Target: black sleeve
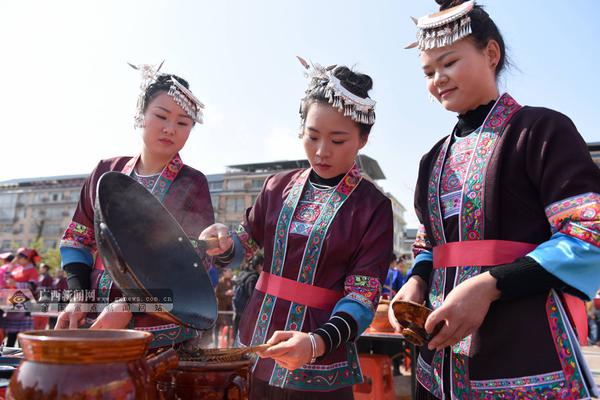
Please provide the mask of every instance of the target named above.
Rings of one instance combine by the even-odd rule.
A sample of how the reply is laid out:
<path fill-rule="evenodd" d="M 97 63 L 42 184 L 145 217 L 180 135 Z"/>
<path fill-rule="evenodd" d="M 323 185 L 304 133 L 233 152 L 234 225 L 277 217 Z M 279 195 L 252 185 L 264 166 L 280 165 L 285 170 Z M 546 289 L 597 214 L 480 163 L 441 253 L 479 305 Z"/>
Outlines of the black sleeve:
<path fill-rule="evenodd" d="M 416 264 L 413 268 L 410 274 L 407 278 L 407 280 L 414 276 L 418 276 L 422 278 L 426 283 L 428 283 L 433 269 L 433 265 L 432 261 L 421 261 Z"/>
<path fill-rule="evenodd" d="M 326 348 L 323 356 L 328 354 L 343 343 L 354 341 L 357 335 L 358 329 L 356 322 L 352 316 L 344 312 L 338 312 L 331 317 L 325 324 L 317 329 L 313 333 L 320 336 L 324 340 Z"/>
<path fill-rule="evenodd" d="M 75 262 L 67 264 L 63 267 L 67 274 L 67 278 L 68 288 L 71 290 L 87 290 L 91 289 L 91 280 L 92 268 L 84 263 Z"/>
<path fill-rule="evenodd" d="M 568 285 L 554 275 L 547 271 L 533 259 L 529 257 L 523 257 L 512 263 L 498 266 L 490 269 L 489 271 L 492 276 L 497 279 L 496 288 L 502 292 L 501 299 L 514 299 L 533 294 L 546 292 L 551 289 L 556 289 L 583 299 L 588 297 L 578 290 Z"/>

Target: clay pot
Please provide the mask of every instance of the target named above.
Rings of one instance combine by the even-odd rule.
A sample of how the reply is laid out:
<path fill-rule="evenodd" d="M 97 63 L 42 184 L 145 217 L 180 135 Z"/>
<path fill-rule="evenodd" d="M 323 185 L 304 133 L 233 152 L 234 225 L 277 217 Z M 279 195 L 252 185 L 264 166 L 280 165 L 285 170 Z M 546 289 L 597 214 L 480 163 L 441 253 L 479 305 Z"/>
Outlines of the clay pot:
<path fill-rule="evenodd" d="M 248 398 L 251 360 L 245 359 L 239 361 L 217 362 L 180 361 L 178 367 L 168 371 L 157 379 L 157 389 L 160 400 L 173 399 L 185 400 L 190 399 L 219 400 L 243 400 Z"/>
<path fill-rule="evenodd" d="M 376 310 L 374 318 L 370 326 L 371 329 L 378 332 L 392 332 L 394 331 L 393 327 L 389 324 L 388 312 L 390 300 L 382 299 L 379 304 Z"/>
<path fill-rule="evenodd" d="M 25 358 L 11 378 L 6 399 L 88 399 L 107 398 L 152 400 L 156 398 L 155 377 L 176 366 L 178 361 L 175 351 L 171 349 L 157 355 L 146 358 L 144 356 L 152 335 L 147 332 L 128 330 L 50 330 L 21 332 L 18 336 Z"/>
<path fill-rule="evenodd" d="M 396 319 L 403 328 L 400 333 L 410 342 L 415 345 L 421 346 L 429 342 L 439 331 L 443 326 L 443 320 L 438 324 L 430 336 L 427 332 L 424 327 L 426 321 L 432 310 L 422 305 L 413 302 L 405 301 L 395 301 L 392 305 Z"/>

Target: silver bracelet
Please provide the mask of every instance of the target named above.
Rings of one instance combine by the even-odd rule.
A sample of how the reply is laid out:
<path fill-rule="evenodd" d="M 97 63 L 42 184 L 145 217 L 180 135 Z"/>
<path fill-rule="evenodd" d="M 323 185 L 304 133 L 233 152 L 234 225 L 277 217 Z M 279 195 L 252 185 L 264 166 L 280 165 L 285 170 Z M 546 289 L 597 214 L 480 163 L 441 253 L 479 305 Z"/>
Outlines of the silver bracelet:
<path fill-rule="evenodd" d="M 311 359 L 309 363 L 309 364 L 313 364 L 316 360 L 317 357 L 316 356 L 317 349 L 316 348 L 316 340 L 314 336 L 314 333 L 310 332 L 312 333 L 308 333 L 309 339 L 310 337 L 312 353 L 311 354 Z"/>

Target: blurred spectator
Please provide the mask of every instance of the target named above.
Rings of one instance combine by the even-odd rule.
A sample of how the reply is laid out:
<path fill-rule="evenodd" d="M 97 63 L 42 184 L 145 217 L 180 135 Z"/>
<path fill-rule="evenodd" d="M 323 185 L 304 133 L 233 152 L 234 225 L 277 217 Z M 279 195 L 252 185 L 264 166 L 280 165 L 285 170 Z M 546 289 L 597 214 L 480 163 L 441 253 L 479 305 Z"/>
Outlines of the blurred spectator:
<path fill-rule="evenodd" d="M 260 274 L 263 269 L 263 264 L 264 260 L 262 254 L 257 254 L 248 264 L 247 268 L 241 271 L 236 281 L 236 286 L 233 298 L 233 305 L 235 313 L 233 323 L 234 337 L 237 337 L 240 319 L 251 297 L 254 290 Z"/>
<path fill-rule="evenodd" d="M 0 289 L 7 288 L 8 286 L 7 279 L 12 271 L 14 267 L 13 261 L 15 257 L 12 253 L 9 252 L 0 254 Z"/>
<path fill-rule="evenodd" d="M 390 265 L 388 272 L 382 291 L 382 297 L 385 299 L 391 299 L 397 292 L 404 283 L 404 276 L 402 270 L 402 263 L 400 259 L 394 258 Z"/>
<path fill-rule="evenodd" d="M 40 270 L 38 280 L 38 289 L 51 289 L 52 287 L 53 280 L 50 274 L 50 268 L 47 264 L 43 263 L 41 263 L 39 269 L 40 267 Z"/>
<path fill-rule="evenodd" d="M 53 279 L 52 287 L 54 290 L 58 290 L 62 291 L 68 289 L 68 285 L 65 273 L 65 271 L 61 269 L 60 269 L 56 271 L 54 281 Z"/>
<path fill-rule="evenodd" d="M 22 289 L 25 296 L 33 296 L 39 277 L 36 265 L 41 259 L 41 258 L 35 249 L 23 248 L 19 248 L 15 259 L 13 260 L 14 266 L 7 281 L 14 280 L 17 289 Z M 29 312 L 10 311 L 6 314 L 2 321 L 3 328 L 5 329 L 7 336 L 7 346 L 12 347 L 15 345 L 17 334 L 22 331 L 33 329 L 33 320 Z"/>
<path fill-rule="evenodd" d="M 228 346 L 233 336 L 232 327 L 233 329 L 233 318 L 232 314 L 233 308 L 232 302 L 233 294 L 233 271 L 229 268 L 223 268 L 221 271 L 221 276 L 216 288 L 216 293 L 219 315 L 216 323 L 217 333 L 221 343 L 218 343 L 218 347 Z"/>

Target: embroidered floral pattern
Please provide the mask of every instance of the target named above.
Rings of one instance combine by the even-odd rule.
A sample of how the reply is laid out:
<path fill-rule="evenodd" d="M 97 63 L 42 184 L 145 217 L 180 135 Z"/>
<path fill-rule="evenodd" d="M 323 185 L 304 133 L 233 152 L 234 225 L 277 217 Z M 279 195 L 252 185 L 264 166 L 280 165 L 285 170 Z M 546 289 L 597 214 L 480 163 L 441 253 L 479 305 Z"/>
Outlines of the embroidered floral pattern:
<path fill-rule="evenodd" d="M 323 206 L 331 196 L 334 188 L 322 190 L 310 184 L 308 184 L 296 208 L 291 225 L 290 232 L 295 234 L 299 234 L 305 236 L 309 236 L 314 224 L 320 216 Z"/>
<path fill-rule="evenodd" d="M 453 385 L 452 383 L 453 398 L 460 399 L 471 399 L 470 388 L 470 381 L 468 367 L 468 355 L 452 354 L 451 357 L 452 361 L 451 372 Z"/>
<path fill-rule="evenodd" d="M 252 238 L 246 230 L 243 225 L 239 225 L 235 233 L 243 247 L 244 253 L 244 259 L 247 261 L 252 260 L 256 253 L 258 252 L 259 248 L 258 244 Z"/>
<path fill-rule="evenodd" d="M 445 141 L 442 146 L 434 164 L 433 167 L 428 187 L 428 205 L 430 229 L 432 230 L 434 245 L 440 245 L 446 243 L 443 226 L 441 208 L 439 200 L 440 196 L 439 190 L 442 170 L 448 149 L 451 142 L 451 135 Z"/>
<path fill-rule="evenodd" d="M 433 390 L 433 372 L 431 366 L 426 363 L 423 359 L 421 355 L 419 354 L 417 361 L 416 374 L 416 378 L 419 383 L 430 392 L 434 391 Z"/>
<path fill-rule="evenodd" d="M 551 225 L 553 233 L 560 232 L 570 236 L 575 237 L 593 245 L 600 246 L 600 194 L 591 192 L 571 197 L 561 201 L 556 202 L 550 205 L 545 209 L 546 215 Z"/>
<path fill-rule="evenodd" d="M 94 253 L 96 249 L 96 244 L 94 230 L 92 227 L 88 227 L 72 220 L 63 235 L 60 245 L 63 246 L 86 249 L 92 253 Z"/>
<path fill-rule="evenodd" d="M 317 267 L 325 236 L 338 211 L 360 182 L 362 178 L 356 165 L 354 165 L 331 194 L 325 205 L 324 205 L 318 218 L 315 222 L 308 238 L 302 261 L 299 275 L 297 280 L 302 283 L 313 284 L 314 277 Z M 291 303 L 288 316 L 284 330 L 301 330 L 306 310 L 306 306 L 295 303 Z M 282 366 L 275 365 L 270 381 L 271 386 L 285 387 L 286 382 L 285 378 L 286 374 L 282 374 Z M 306 182 L 308 174 L 305 171 L 302 185 Z M 282 234 L 287 238 L 289 231 L 289 224 L 287 229 Z M 292 214 L 298 203 L 298 199 L 294 199 L 294 209 L 292 209 Z M 275 259 L 273 265 L 279 264 L 283 265 L 283 260 L 277 263 Z M 289 194 L 286 203 L 293 194 Z M 301 197 L 297 193 L 296 196 Z M 283 213 L 280 216 L 280 220 Z"/>
<path fill-rule="evenodd" d="M 446 219 L 459 214 L 462 202 L 462 191 L 470 160 L 476 144 L 477 144 L 478 133 L 477 131 L 464 138 L 457 138 L 450 148 L 445 163 L 441 177 L 440 188 L 441 211 L 444 219 Z"/>
<path fill-rule="evenodd" d="M 381 290 L 381 285 L 380 281 L 376 278 L 368 276 L 356 275 L 351 275 L 346 278 L 345 283 L 345 294 L 354 293 L 359 294 L 374 303 L 379 297 Z"/>
<path fill-rule="evenodd" d="M 505 126 L 510 119 L 521 107 L 513 98 L 506 94 L 497 101 L 478 134 L 474 134 L 471 139 L 477 142 L 467 162 L 468 151 L 458 148 L 454 152 L 450 147 L 451 137 L 448 137 L 442 146 L 434 163 L 428 188 L 428 201 L 429 221 L 435 245 L 445 244 L 442 216 L 443 200 L 448 201 L 447 210 L 452 210 L 455 205 L 460 205 L 460 240 L 480 240 L 484 238 L 484 187 L 487 168 L 492 155 Z M 453 347 L 451 355 L 451 376 L 454 394 L 459 398 L 469 398 L 469 388 L 468 357 L 471 340 L 470 336 Z M 445 269 L 435 269 L 429 295 L 429 301 L 434 310 L 443 303 L 446 277 Z M 437 397 L 441 397 L 442 367 L 443 352 L 436 352 L 432 363 L 433 385 L 430 391 Z M 480 273 L 480 268 L 476 266 L 458 267 L 453 287 Z M 448 152 L 454 159 L 449 162 L 457 165 L 453 173 L 446 174 L 446 179 L 442 179 L 443 169 Z M 453 196 L 441 197 L 445 190 L 452 190 L 459 187 L 465 187 L 461 191 L 462 198 L 459 202 Z M 469 166 L 465 170 L 461 169 L 465 164 Z M 460 184 L 464 172 L 464 184 Z"/>
<path fill-rule="evenodd" d="M 561 394 L 563 398 L 588 398 L 589 396 L 583 380 L 573 348 L 573 344 L 569 338 L 565 323 L 566 316 L 560 309 L 559 301 L 556 293 L 552 290 L 548 296 L 546 303 L 546 310 L 551 332 L 567 385 Z"/>
<path fill-rule="evenodd" d="M 562 371 L 556 371 L 554 372 L 531 376 L 490 380 L 471 381 L 471 387 L 476 390 L 491 389 L 499 389 L 512 388 L 537 385 L 542 384 L 554 383 L 564 381 L 564 375 Z"/>
<path fill-rule="evenodd" d="M 347 349 L 348 361 L 327 365 L 306 365 L 303 367 L 286 373 L 284 378 L 286 388 L 298 390 L 325 391 L 330 391 L 340 387 L 353 385 L 362 382 L 362 374 L 360 370 L 356 349 L 354 344 L 346 343 Z"/>
<path fill-rule="evenodd" d="M 135 327 L 136 330 L 148 331 L 152 333 L 153 337 L 151 343 L 149 344 L 149 348 L 154 348 L 171 346 L 177 343 L 189 340 L 197 336 L 198 332 L 191 328 L 174 324 L 169 324 L 158 329 L 151 327 Z"/>

